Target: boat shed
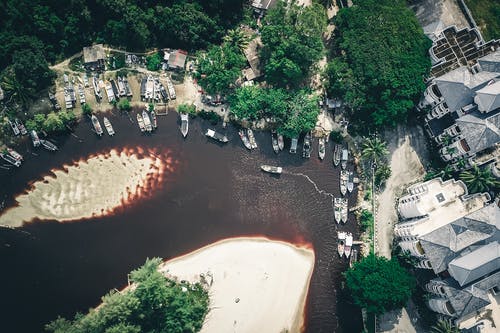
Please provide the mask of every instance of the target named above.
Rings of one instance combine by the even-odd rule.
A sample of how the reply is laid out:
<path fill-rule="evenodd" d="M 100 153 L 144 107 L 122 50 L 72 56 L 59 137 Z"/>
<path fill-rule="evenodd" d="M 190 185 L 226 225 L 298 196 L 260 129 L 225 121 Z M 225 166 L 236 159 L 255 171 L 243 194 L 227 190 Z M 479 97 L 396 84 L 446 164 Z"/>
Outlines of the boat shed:
<path fill-rule="evenodd" d="M 87 70 L 96 71 L 100 71 L 105 69 L 105 54 L 103 44 L 98 44 L 83 48 L 83 61 L 84 65 Z"/>
<path fill-rule="evenodd" d="M 168 65 L 169 69 L 176 70 L 184 70 L 187 56 L 188 52 L 181 50 L 175 50 L 170 53 L 170 54 L 168 58 Z"/>

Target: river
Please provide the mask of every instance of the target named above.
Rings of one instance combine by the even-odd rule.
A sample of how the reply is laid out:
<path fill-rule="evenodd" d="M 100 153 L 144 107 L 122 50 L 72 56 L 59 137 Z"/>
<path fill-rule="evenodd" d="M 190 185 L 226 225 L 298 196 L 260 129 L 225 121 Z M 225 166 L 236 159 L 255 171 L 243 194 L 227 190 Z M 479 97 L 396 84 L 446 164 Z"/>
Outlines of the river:
<path fill-rule="evenodd" d="M 77 311 L 84 312 L 98 304 L 101 296 L 111 289 L 126 286 L 128 272 L 144 263 L 147 257 L 172 258 L 225 238 L 258 235 L 299 244 L 312 244 L 316 258 L 306 309 L 306 332 L 361 332 L 360 310 L 350 305 L 340 295 L 341 274 L 347 267 L 346 259 L 340 260 L 336 252 L 336 230 L 329 193 L 339 196 L 339 170 L 332 167 L 330 148 L 323 163 L 317 159 L 317 141 L 310 160 L 303 159 L 298 152 L 295 156 L 283 151 L 277 157 L 272 150 L 269 132 L 256 133 L 259 150 L 249 152 L 242 145 L 236 129 L 231 126 L 223 130 L 232 141 L 224 145 L 209 140 L 202 133 L 211 125 L 200 119 L 191 120 L 188 138 L 184 140 L 179 132 L 178 115 L 174 112 L 158 117 L 159 129 L 151 135 L 141 135 L 135 121 L 135 113 L 128 117 L 117 112 L 108 115 L 117 133 L 114 137 L 98 137 L 92 132 L 90 120 L 84 119 L 71 135 L 60 136 L 53 139 L 60 149 L 56 154 L 33 148 L 28 140 L 16 149 L 25 156 L 25 163 L 17 170 L 0 169 L 0 201 L 4 200 L 7 208 L 15 205 L 15 196 L 26 192 L 34 182 L 62 166 L 92 155 L 116 149 L 150 148 L 159 151 L 167 150 L 176 163 L 163 179 L 161 188 L 144 199 L 138 199 L 106 216 L 62 223 L 54 221 L 35 221 L 17 229 L 0 228 L 0 251 L 2 296 L 0 300 L 2 324 L 4 332 L 42 332 L 44 324 L 59 316 L 70 317 Z M 284 166 L 285 173 L 278 177 L 261 172 L 258 167 L 264 163 Z M 351 213 L 348 223 L 339 228 L 359 234 Z"/>

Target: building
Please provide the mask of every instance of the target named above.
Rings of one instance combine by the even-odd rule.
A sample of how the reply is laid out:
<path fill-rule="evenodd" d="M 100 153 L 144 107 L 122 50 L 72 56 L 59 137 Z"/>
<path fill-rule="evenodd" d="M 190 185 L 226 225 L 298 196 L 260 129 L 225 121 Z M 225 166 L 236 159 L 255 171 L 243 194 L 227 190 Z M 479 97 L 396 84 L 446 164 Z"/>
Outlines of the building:
<path fill-rule="evenodd" d="M 168 58 L 168 68 L 172 70 L 184 70 L 186 62 L 187 54 L 189 54 L 185 51 L 181 50 L 175 50 L 171 52 L 170 51 Z"/>
<path fill-rule="evenodd" d="M 263 46 L 260 36 L 257 36 L 251 40 L 246 48 L 245 47 L 244 54 L 250 67 L 243 70 L 243 74 L 247 81 L 255 80 L 263 75 L 261 67 L 259 54 L 261 49 Z"/>
<path fill-rule="evenodd" d="M 416 267 L 431 270 L 438 276 L 426 284 L 425 288 L 431 295 L 428 301 L 429 308 L 436 312 L 450 317 L 458 324 L 468 328 L 478 324 L 472 319 L 480 313 L 493 311 L 495 319 L 491 326 L 500 325 L 500 211 L 499 202 L 489 203 L 491 199 L 487 193 L 481 194 L 469 195 L 466 187 L 461 181 L 449 180 L 443 182 L 440 177 L 426 182 L 413 185 L 408 188 L 408 193 L 399 200 L 398 207 L 400 222 L 395 227 L 395 234 L 401 248 L 417 258 Z"/>
<path fill-rule="evenodd" d="M 104 49 L 102 44 L 97 44 L 87 47 L 83 47 L 83 60 L 84 66 L 86 70 L 95 71 L 103 71 L 105 68 L 105 54 Z"/>
<path fill-rule="evenodd" d="M 277 2 L 277 0 L 253 0 L 251 5 L 254 10 L 255 13 L 260 16 L 263 16 L 267 10 L 275 6 Z"/>

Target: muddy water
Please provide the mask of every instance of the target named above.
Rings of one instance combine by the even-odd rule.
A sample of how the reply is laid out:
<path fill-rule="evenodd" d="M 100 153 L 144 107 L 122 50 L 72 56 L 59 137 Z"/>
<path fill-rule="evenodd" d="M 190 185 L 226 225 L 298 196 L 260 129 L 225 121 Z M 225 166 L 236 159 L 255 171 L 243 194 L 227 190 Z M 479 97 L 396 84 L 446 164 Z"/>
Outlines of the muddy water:
<path fill-rule="evenodd" d="M 140 149 L 167 150 L 177 162 L 161 185 L 161 190 L 143 199 L 128 201 L 109 215 L 62 223 L 54 221 L 34 221 L 14 230 L 0 228 L 0 251 L 2 296 L 0 300 L 0 316 L 6 332 L 41 332 L 44 324 L 60 315 L 68 317 L 98 304 L 101 296 L 112 288 L 120 288 L 127 283 L 126 274 L 144 262 L 145 258 L 157 256 L 168 259 L 227 237 L 259 235 L 312 246 L 317 256 L 307 303 L 306 332 L 360 332 L 360 312 L 340 296 L 341 273 L 346 269 L 347 261 L 338 259 L 335 239 L 337 226 L 334 222 L 330 194 L 339 195 L 339 170 L 332 168 L 330 149 L 324 162 L 317 160 L 317 145 L 310 161 L 284 151 L 277 156 L 272 151 L 269 133 L 256 133 L 259 149 L 250 153 L 242 145 L 234 128 L 222 129 L 232 141 L 222 146 L 207 139 L 202 132 L 211 125 L 198 119 L 191 121 L 188 138 L 184 140 L 179 133 L 177 113 L 172 113 L 158 118 L 159 128 L 153 135 L 141 135 L 135 122 L 135 113 L 129 116 L 114 114 L 108 115 L 117 133 L 114 137 L 98 138 L 91 130 L 90 121 L 84 120 L 73 134 L 54 139 L 61 150 L 55 154 L 31 148 L 29 141 L 17 148 L 25 157 L 25 164 L 18 170 L 0 170 L 0 201 L 5 201 L 6 208 L 14 206 L 16 195 L 28 192 L 31 185 L 66 164 L 75 163 L 83 157 L 108 153 L 112 150 Z M 285 173 L 278 177 L 262 173 L 258 167 L 264 163 L 284 166 Z M 352 215 L 347 224 L 340 229 L 358 233 Z"/>

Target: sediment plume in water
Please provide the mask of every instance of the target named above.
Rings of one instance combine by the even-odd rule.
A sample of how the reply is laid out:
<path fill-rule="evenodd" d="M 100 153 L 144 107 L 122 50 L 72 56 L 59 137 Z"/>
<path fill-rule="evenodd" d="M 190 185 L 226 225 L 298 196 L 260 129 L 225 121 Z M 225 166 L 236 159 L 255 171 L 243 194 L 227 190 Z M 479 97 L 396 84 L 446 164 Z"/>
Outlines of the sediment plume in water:
<path fill-rule="evenodd" d="M 159 151 L 137 147 L 118 150 L 114 149 L 105 153 L 100 153 L 51 171 L 52 175 L 45 176 L 42 180 L 36 181 L 27 193 L 19 195 L 16 199 L 18 205 L 6 211 L 0 218 L 0 225 L 17 227 L 34 219 L 45 220 L 69 221 L 108 215 L 117 209 L 125 206 L 134 201 L 150 197 L 164 184 L 165 173 L 174 171 L 175 162 L 168 151 Z"/>

